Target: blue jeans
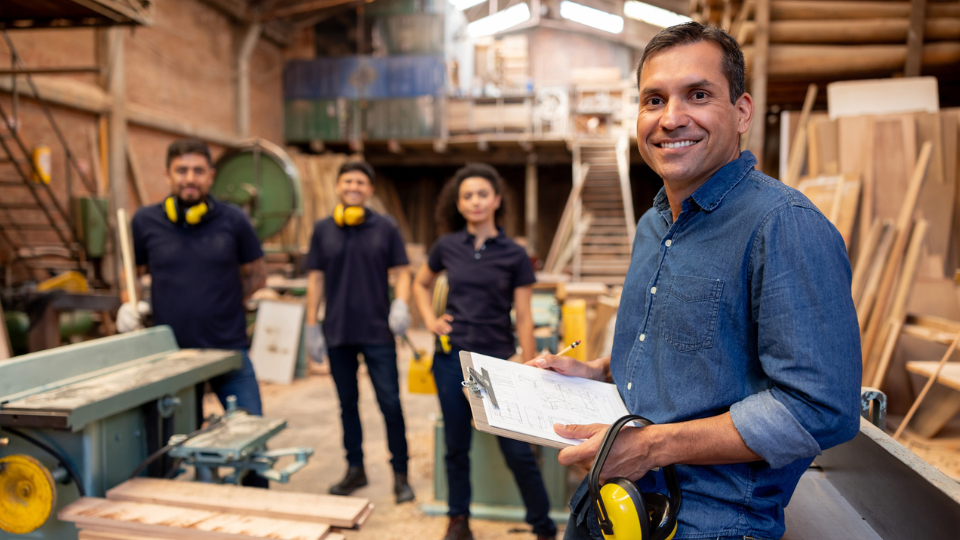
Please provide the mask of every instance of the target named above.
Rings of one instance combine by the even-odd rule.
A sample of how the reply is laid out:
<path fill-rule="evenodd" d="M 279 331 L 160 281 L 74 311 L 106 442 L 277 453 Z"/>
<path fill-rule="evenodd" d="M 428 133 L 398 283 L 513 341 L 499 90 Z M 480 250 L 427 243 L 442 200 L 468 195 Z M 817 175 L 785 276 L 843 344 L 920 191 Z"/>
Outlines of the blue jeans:
<path fill-rule="evenodd" d="M 227 406 L 227 397 L 232 395 L 236 397 L 236 405 L 253 415 L 262 416 L 262 403 L 258 384 L 255 374 L 247 349 L 238 350 L 242 355 L 243 363 L 241 368 L 219 375 L 209 380 L 211 388 L 217 396 L 225 410 Z M 250 471 L 242 480 L 242 486 L 268 488 L 269 481 Z M 202 423 L 202 406 L 204 390 L 204 383 L 196 385 L 198 426 Z"/>
<path fill-rule="evenodd" d="M 472 414 L 461 384 L 463 380 L 458 349 L 447 354 L 437 351 L 434 356 L 433 371 L 444 421 L 444 436 L 446 447 L 445 463 L 447 472 L 449 517 L 469 515 L 471 497 L 469 452 L 471 445 L 472 430 L 471 423 Z M 557 532 L 556 526 L 549 516 L 550 504 L 541 473 L 529 444 L 511 439 L 498 437 L 500 449 L 516 481 L 526 508 L 525 521 L 533 526 L 533 533 L 550 537 Z"/>
<path fill-rule="evenodd" d="M 387 440 L 394 472 L 407 473 L 408 453 L 405 426 L 399 394 L 399 376 L 395 344 L 363 344 L 332 346 L 328 348 L 330 371 L 338 393 L 341 407 L 341 418 L 343 429 L 343 442 L 349 466 L 363 466 L 362 440 L 363 436 L 358 404 L 359 396 L 357 373 L 359 366 L 358 354 L 363 354 L 378 403 L 386 424 Z"/>

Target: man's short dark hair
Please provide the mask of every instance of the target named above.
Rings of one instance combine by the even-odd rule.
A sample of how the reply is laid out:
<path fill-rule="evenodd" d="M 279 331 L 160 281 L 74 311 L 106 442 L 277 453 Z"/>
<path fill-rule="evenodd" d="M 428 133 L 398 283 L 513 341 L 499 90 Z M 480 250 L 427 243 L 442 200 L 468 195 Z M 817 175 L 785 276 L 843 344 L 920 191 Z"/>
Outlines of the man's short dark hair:
<path fill-rule="evenodd" d="M 349 161 L 344 163 L 340 168 L 337 176 L 338 178 L 342 175 L 349 172 L 358 171 L 364 173 L 368 178 L 371 184 L 373 184 L 375 175 L 373 167 L 365 161 L 359 160 L 361 161 Z"/>
<path fill-rule="evenodd" d="M 722 54 L 721 68 L 728 81 L 730 94 L 730 101 L 735 104 L 738 98 L 746 92 L 745 81 L 745 64 L 743 54 L 736 40 L 722 29 L 690 21 L 664 29 L 651 39 L 646 46 L 641 57 L 636 73 L 637 83 L 639 87 L 642 68 L 646 60 L 661 51 L 677 46 L 702 42 L 708 42 L 716 44 L 721 50 Z"/>
<path fill-rule="evenodd" d="M 170 144 L 167 149 L 166 166 L 168 169 L 175 158 L 189 154 L 199 154 L 205 156 L 209 164 L 212 168 L 213 164 L 210 149 L 204 142 L 198 139 L 179 139 Z"/>

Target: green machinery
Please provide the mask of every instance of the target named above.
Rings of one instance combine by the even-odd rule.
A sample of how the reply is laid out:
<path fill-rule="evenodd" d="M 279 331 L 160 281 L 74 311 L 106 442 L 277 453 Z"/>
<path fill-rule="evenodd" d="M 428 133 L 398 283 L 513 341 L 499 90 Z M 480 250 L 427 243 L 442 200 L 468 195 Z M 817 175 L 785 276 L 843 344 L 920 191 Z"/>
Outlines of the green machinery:
<path fill-rule="evenodd" d="M 214 480 L 221 466 L 235 469 L 223 480 L 236 483 L 247 470 L 281 483 L 305 464 L 313 450 L 306 448 L 266 451 L 266 441 L 287 426 L 284 420 L 248 416 L 244 411 L 232 410 L 197 431 L 200 407 L 195 385 L 242 366 L 242 356 L 236 351 L 178 348 L 170 327 L 162 326 L 25 355 L 0 363 L 0 538 L 59 540 L 77 539 L 75 525 L 56 520 L 56 511 L 82 495 L 98 497 L 152 462 L 146 458 L 170 459 L 196 468 L 196 477 Z M 295 455 L 295 461 L 283 470 L 273 470 L 274 463 L 283 455 Z M 179 472 L 179 463 L 170 462 L 161 471 Z M 166 446 L 168 455 L 155 451 Z"/>
<path fill-rule="evenodd" d="M 250 218 L 258 237 L 261 241 L 280 232 L 289 220 L 302 214 L 302 202 L 299 173 L 288 154 L 280 147 L 267 141 L 259 139 L 249 139 L 223 154 L 215 164 L 216 172 L 211 192 L 213 196 L 240 206 Z"/>

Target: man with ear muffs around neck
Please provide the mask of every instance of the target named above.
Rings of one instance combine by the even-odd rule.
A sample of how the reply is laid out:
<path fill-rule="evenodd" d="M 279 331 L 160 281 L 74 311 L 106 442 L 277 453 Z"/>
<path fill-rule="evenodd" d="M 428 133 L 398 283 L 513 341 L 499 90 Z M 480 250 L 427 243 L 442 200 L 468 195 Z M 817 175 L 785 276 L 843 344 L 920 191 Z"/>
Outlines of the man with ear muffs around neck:
<path fill-rule="evenodd" d="M 309 270 L 307 292 L 306 345 L 312 358 L 319 362 L 326 353 L 340 402 L 343 439 L 348 468 L 343 479 L 329 488 L 331 495 L 348 495 L 367 484 L 362 447 L 362 428 L 358 406 L 358 382 L 359 354 L 363 356 L 386 426 L 388 448 L 394 473 L 394 492 L 397 503 L 412 501 L 415 497 L 407 479 L 408 452 L 403 414 L 399 394 L 399 374 L 394 336 L 404 335 L 410 325 L 409 302 L 411 278 L 404 244 L 394 221 L 367 208 L 366 203 L 373 196 L 375 172 L 365 161 L 344 162 L 339 171 L 336 187 L 339 202 L 331 216 L 315 223 L 306 265 Z M 390 301 L 388 279 L 390 270 L 396 272 L 394 299 Z M 324 295 L 327 299 L 323 324 L 318 324 L 318 310 Z"/>
<path fill-rule="evenodd" d="M 152 311 L 154 325 L 170 325 L 180 348 L 215 348 L 241 351 L 243 358 L 243 367 L 209 380 L 211 387 L 225 407 L 227 396 L 236 395 L 237 406 L 255 415 L 262 415 L 261 395 L 248 351 L 244 302 L 254 292 L 266 284 L 266 268 L 260 243 L 248 218 L 240 208 L 213 198 L 210 194 L 215 172 L 209 148 L 204 142 L 194 139 L 180 139 L 169 145 L 166 158 L 166 175 L 171 193 L 160 203 L 143 206 L 135 214 L 130 224 L 137 274 L 151 273 L 151 305 L 141 300 L 136 306 L 129 302 L 122 305 L 117 315 L 117 327 L 120 332 L 128 332 L 143 327 L 142 317 Z M 243 479 L 244 485 L 266 487 L 268 480 L 249 472 Z M 198 396 L 202 399 L 202 385 L 198 385 Z"/>

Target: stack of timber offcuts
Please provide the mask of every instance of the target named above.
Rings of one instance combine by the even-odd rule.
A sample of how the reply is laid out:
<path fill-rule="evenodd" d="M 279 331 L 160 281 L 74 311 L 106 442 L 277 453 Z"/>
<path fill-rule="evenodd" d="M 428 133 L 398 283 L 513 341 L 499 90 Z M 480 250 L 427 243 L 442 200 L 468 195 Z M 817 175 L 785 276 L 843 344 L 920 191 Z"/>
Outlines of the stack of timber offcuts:
<path fill-rule="evenodd" d="M 63 508 L 58 514 L 59 520 L 73 522 L 79 528 L 79 540 L 112 540 L 145 539 L 238 540 L 260 538 L 279 540 L 343 540 L 343 535 L 334 531 L 342 529 L 359 529 L 373 511 L 373 505 L 365 498 L 283 492 L 227 485 L 140 478 L 126 482 L 108 491 L 106 499 L 85 497 Z"/>

